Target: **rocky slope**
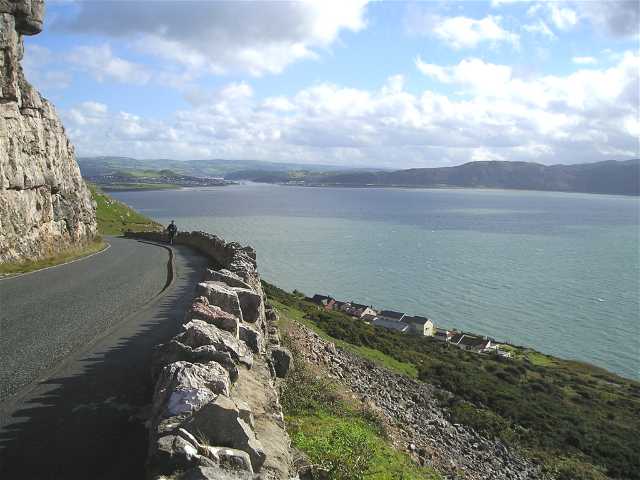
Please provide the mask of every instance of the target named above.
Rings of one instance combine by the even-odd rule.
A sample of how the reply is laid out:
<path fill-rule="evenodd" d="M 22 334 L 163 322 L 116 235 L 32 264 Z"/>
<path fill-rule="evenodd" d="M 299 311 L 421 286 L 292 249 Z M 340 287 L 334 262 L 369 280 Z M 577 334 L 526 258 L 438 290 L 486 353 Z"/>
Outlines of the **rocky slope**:
<path fill-rule="evenodd" d="M 44 11 L 44 0 L 9 0 L 0 2 L 0 133 L 0 262 L 18 261 L 37 258 L 53 254 L 69 247 L 81 245 L 92 239 L 96 232 L 95 211 L 90 194 L 81 177 L 72 146 L 52 105 L 37 92 L 26 80 L 20 62 L 23 56 L 23 36 L 37 34 L 42 30 Z"/>
<path fill-rule="evenodd" d="M 296 352 L 307 362 L 318 367 L 330 376 L 346 386 L 363 401 L 384 417 L 397 448 L 408 451 L 419 464 L 435 467 L 446 478 L 452 480 L 507 480 L 544 479 L 540 466 L 522 457 L 499 441 L 486 438 L 468 427 L 452 423 L 441 403 L 450 394 L 426 383 L 418 382 L 376 366 L 370 362 L 342 349 L 337 348 L 303 325 L 293 324 L 286 332 Z"/>

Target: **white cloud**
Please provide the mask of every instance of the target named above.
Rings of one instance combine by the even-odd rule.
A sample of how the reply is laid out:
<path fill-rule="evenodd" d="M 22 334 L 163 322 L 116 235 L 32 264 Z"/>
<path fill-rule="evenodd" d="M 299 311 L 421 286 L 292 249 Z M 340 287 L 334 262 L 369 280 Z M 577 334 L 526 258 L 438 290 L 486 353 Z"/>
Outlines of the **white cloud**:
<path fill-rule="evenodd" d="M 180 110 L 167 120 L 161 121 L 127 112 L 111 112 L 101 104 L 85 103 L 65 112 L 65 122 L 80 154 L 118 154 L 141 157 L 208 158 L 240 158 L 397 167 L 453 164 L 474 160 L 505 159 L 554 163 L 624 158 L 638 155 L 638 91 L 640 55 L 628 51 L 615 66 L 608 68 L 579 69 L 569 75 L 522 78 L 509 67 L 471 58 L 449 66 L 433 65 L 417 57 L 416 67 L 436 80 L 458 88 L 458 93 L 448 96 L 428 90 L 416 95 L 407 91 L 402 76 L 392 76 L 376 90 L 355 89 L 329 83 L 318 83 L 286 96 L 258 98 L 248 83 L 233 83 L 202 96 L 193 108 Z"/>
<path fill-rule="evenodd" d="M 74 48 L 67 56 L 66 60 L 77 68 L 93 76 L 97 81 L 102 82 L 106 80 L 114 80 L 118 82 L 137 85 L 143 85 L 147 83 L 151 80 L 151 73 L 143 66 L 126 60 L 114 55 L 109 44 L 104 44 L 97 46 L 82 46 Z"/>
<path fill-rule="evenodd" d="M 530 33 L 538 34 L 542 36 L 547 38 L 552 39 L 556 38 L 556 36 L 549 27 L 543 20 L 539 20 L 536 22 L 531 24 L 527 24 L 522 27 L 524 30 Z"/>
<path fill-rule="evenodd" d="M 462 16 L 450 17 L 432 17 L 430 28 L 431 34 L 438 38 L 454 49 L 474 48 L 483 43 L 487 43 L 495 45 L 499 43 L 508 43 L 517 47 L 519 44 L 519 38 L 518 34 L 505 30 L 501 25 L 502 17 L 490 15 L 480 20 Z"/>
<path fill-rule="evenodd" d="M 196 72 L 219 74 L 237 71 L 258 75 L 280 73 L 290 64 L 302 59 L 316 58 L 319 50 L 327 48 L 336 41 L 343 30 L 358 31 L 366 27 L 365 12 L 367 0 L 340 1 L 336 0 L 319 0 L 301 2 L 154 2 L 152 9 L 146 2 L 80 2 L 78 15 L 70 19 L 60 19 L 54 28 L 75 32 L 98 34 L 127 39 L 136 48 Z"/>
<path fill-rule="evenodd" d="M 577 56 L 572 58 L 572 62 L 576 64 L 583 65 L 594 65 L 598 63 L 598 61 L 596 58 L 589 56 Z"/>
<path fill-rule="evenodd" d="M 561 4 L 554 2 L 548 2 L 547 7 L 549 11 L 550 18 L 555 27 L 561 30 L 568 30 L 574 27 L 578 22 L 578 14 L 571 8 L 563 6 Z"/>

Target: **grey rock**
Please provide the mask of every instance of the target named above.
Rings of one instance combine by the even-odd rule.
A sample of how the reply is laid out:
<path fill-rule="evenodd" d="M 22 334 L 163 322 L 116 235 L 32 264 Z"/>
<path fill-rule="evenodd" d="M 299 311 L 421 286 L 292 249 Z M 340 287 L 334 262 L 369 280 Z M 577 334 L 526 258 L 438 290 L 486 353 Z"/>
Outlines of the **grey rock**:
<path fill-rule="evenodd" d="M 236 449 L 221 447 L 206 447 L 206 453 L 208 457 L 213 459 L 223 468 L 228 470 L 245 471 L 253 474 L 253 469 L 251 464 L 251 460 L 247 452 Z"/>
<path fill-rule="evenodd" d="M 253 356 L 246 344 L 228 332 L 221 330 L 214 326 L 199 320 L 194 320 L 184 326 L 185 331 L 181 334 L 175 337 L 176 340 L 195 349 L 208 345 L 213 345 L 216 350 L 230 353 L 235 359 L 249 367 L 253 364 Z"/>
<path fill-rule="evenodd" d="M 156 475 L 169 475 L 178 470 L 185 470 L 201 465 L 211 467 L 217 465 L 213 461 L 198 454 L 198 448 L 181 436 L 175 435 L 167 435 L 158 438 L 150 457 L 150 464 L 153 465 L 153 473 Z"/>
<path fill-rule="evenodd" d="M 238 295 L 233 289 L 225 284 L 218 282 L 213 282 L 209 281 L 199 283 L 196 290 L 198 295 L 206 297 L 210 305 L 216 305 L 224 311 L 233 315 L 242 321 L 243 320 L 243 316 Z"/>
<path fill-rule="evenodd" d="M 292 356 L 289 350 L 283 347 L 278 347 L 271 350 L 271 358 L 274 369 L 277 377 L 282 378 L 286 377 L 289 371 L 292 366 L 293 362 Z"/>
<path fill-rule="evenodd" d="M 173 363 L 163 368 L 156 385 L 152 410 L 153 418 L 164 418 L 191 412 L 200 408 L 220 394 L 228 395 L 230 386 L 229 376 L 226 370 L 216 362 L 205 364 L 196 364 L 182 361 Z"/>
<path fill-rule="evenodd" d="M 258 322 L 264 315 L 264 309 L 262 297 L 251 289 L 245 288 L 232 287 L 232 290 L 237 294 L 242 312 L 242 318 L 245 322 L 254 323 Z"/>
<path fill-rule="evenodd" d="M 177 477 L 172 477 L 172 480 L 249 480 L 253 480 L 254 477 L 251 473 L 243 471 L 226 470 L 218 466 L 208 467 L 204 467 L 200 466 L 189 470 L 181 474 Z M 169 480 L 167 479 L 157 479 L 160 480 Z"/>
<path fill-rule="evenodd" d="M 188 429 L 200 432 L 209 444 L 238 449 L 248 453 L 254 471 L 259 471 L 264 462 L 266 457 L 262 446 L 256 437 L 251 427 L 241 418 L 239 409 L 232 399 L 221 394 L 214 401 L 209 403 L 195 413 L 185 424 Z"/>
<path fill-rule="evenodd" d="M 240 276 L 226 269 L 216 270 L 208 269 L 205 274 L 205 281 L 212 281 L 224 283 L 231 287 L 236 287 L 248 289 L 251 289 L 251 286 L 244 281 Z"/>
<path fill-rule="evenodd" d="M 239 319 L 235 316 L 225 311 L 216 305 L 211 305 L 206 297 L 199 297 L 192 305 L 185 317 L 185 323 L 195 319 L 204 321 L 221 329 L 229 332 L 237 338 L 238 336 L 238 329 Z"/>
<path fill-rule="evenodd" d="M 230 353 L 216 350 L 215 346 L 211 345 L 207 345 L 194 349 L 174 339 L 169 342 L 155 347 L 152 354 L 152 378 L 156 379 L 159 374 L 164 367 L 172 363 L 183 361 L 194 363 L 204 363 L 215 362 L 221 365 L 228 372 L 231 382 L 235 382 L 238 377 L 238 369 L 232 358 Z"/>
<path fill-rule="evenodd" d="M 254 327 L 246 324 L 239 324 L 239 336 L 240 340 L 244 341 L 251 350 L 256 354 L 264 352 L 265 348 L 264 341 L 264 337 L 260 331 Z"/>

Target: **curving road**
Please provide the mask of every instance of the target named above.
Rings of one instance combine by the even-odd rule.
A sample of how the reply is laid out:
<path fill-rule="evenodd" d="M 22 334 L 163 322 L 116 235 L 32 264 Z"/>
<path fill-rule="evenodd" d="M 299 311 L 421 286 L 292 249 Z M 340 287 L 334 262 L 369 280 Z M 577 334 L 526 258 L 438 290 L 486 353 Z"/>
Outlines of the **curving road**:
<path fill-rule="evenodd" d="M 174 247 L 174 277 L 169 276 L 170 256 L 167 248 L 133 240 L 112 237 L 109 250 L 77 262 L 11 279 L 0 280 L 0 478 L 29 480 L 143 478 L 146 449 L 145 417 L 153 386 L 149 377 L 149 364 L 152 347 L 169 339 L 176 331 L 206 262 L 202 257 L 183 247 Z"/>

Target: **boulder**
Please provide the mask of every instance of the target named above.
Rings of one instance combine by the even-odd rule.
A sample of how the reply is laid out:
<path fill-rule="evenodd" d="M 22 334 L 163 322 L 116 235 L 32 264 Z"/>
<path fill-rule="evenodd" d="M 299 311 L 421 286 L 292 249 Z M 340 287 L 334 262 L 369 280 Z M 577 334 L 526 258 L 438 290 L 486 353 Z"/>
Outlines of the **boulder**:
<path fill-rule="evenodd" d="M 239 321 L 237 317 L 225 311 L 217 305 L 210 305 L 206 299 L 206 297 L 199 297 L 204 299 L 207 303 L 200 301 L 194 302 L 188 311 L 185 317 L 185 323 L 195 319 L 204 321 L 221 329 L 229 332 L 237 338 L 238 336 L 238 327 Z"/>
<path fill-rule="evenodd" d="M 249 348 L 256 354 L 264 352 L 264 338 L 261 332 L 260 332 L 255 328 L 249 325 L 245 324 L 239 324 L 239 336 L 240 340 L 244 341 Z"/>
<path fill-rule="evenodd" d="M 183 326 L 185 331 L 174 338 L 178 341 L 195 349 L 208 345 L 213 345 L 217 351 L 227 352 L 231 354 L 233 358 L 249 367 L 253 365 L 253 356 L 246 344 L 228 332 L 221 330 L 214 326 L 199 320 L 194 320 Z"/>
<path fill-rule="evenodd" d="M 245 288 L 232 287 L 232 290 L 237 294 L 242 312 L 242 319 L 247 322 L 251 323 L 255 323 L 262 318 L 264 309 L 263 304 L 262 296 L 256 293 L 254 290 Z"/>
<path fill-rule="evenodd" d="M 209 282 L 200 282 L 197 287 L 197 294 L 206 297 L 210 305 L 215 305 L 219 307 L 224 311 L 233 315 L 240 320 L 243 320 L 242 312 L 239 300 L 238 295 L 233 289 L 225 284 L 218 282 Z"/>
<path fill-rule="evenodd" d="M 211 281 L 224 283 L 231 287 L 236 287 L 248 289 L 252 288 L 238 275 L 226 269 L 218 270 L 214 270 L 208 269 L 205 274 L 205 281 Z"/>
<path fill-rule="evenodd" d="M 204 345 L 193 350 L 193 361 L 202 363 L 215 362 L 221 365 L 229 374 L 231 382 L 236 382 L 239 374 L 238 369 L 231 354 L 227 351 L 219 351 L 212 345 Z"/>
<path fill-rule="evenodd" d="M 244 471 L 230 470 L 226 470 L 220 467 L 209 467 L 199 466 L 171 478 L 171 480 L 254 480 L 254 477 L 252 473 Z M 170 480 L 168 479 L 162 478 L 156 480 Z"/>
<path fill-rule="evenodd" d="M 156 385 L 154 396 L 153 414 L 155 418 L 164 418 L 182 414 L 197 410 L 220 394 L 228 395 L 230 385 L 228 372 L 219 364 L 213 361 L 207 364 L 193 364 L 188 362 L 180 361 L 171 364 L 163 368 Z"/>
<path fill-rule="evenodd" d="M 153 473 L 157 475 L 171 475 L 174 471 L 191 469 L 200 465 L 210 467 L 215 467 L 216 463 L 207 457 L 202 456 L 198 454 L 198 448 L 180 435 L 166 435 L 158 438 L 150 455 L 149 464 L 153 466 Z"/>
<path fill-rule="evenodd" d="M 231 356 L 228 352 L 219 351 L 212 345 L 207 345 L 194 349 L 174 339 L 167 343 L 159 345 L 154 348 L 152 355 L 152 378 L 156 379 L 159 374 L 164 367 L 172 363 L 183 361 L 194 363 L 204 363 L 215 362 L 221 365 L 228 372 L 231 382 L 235 382 L 238 377 L 238 370 Z"/>
<path fill-rule="evenodd" d="M 289 350 L 283 347 L 278 347 L 271 350 L 271 360 L 277 377 L 282 378 L 286 377 L 287 374 L 292 366 L 293 361 L 292 356 Z"/>
<path fill-rule="evenodd" d="M 206 455 L 211 459 L 212 459 L 223 468 L 227 470 L 244 471 L 253 473 L 250 457 L 246 452 L 236 449 L 221 447 L 206 447 Z"/>
<path fill-rule="evenodd" d="M 263 448 L 252 429 L 241 417 L 240 410 L 235 402 L 227 396 L 220 395 L 214 401 L 209 403 L 193 414 L 193 416 L 185 422 L 185 427 L 192 431 L 198 431 L 206 439 L 209 444 L 238 449 L 248 453 L 254 471 L 259 471 L 265 460 L 266 456 Z"/>

